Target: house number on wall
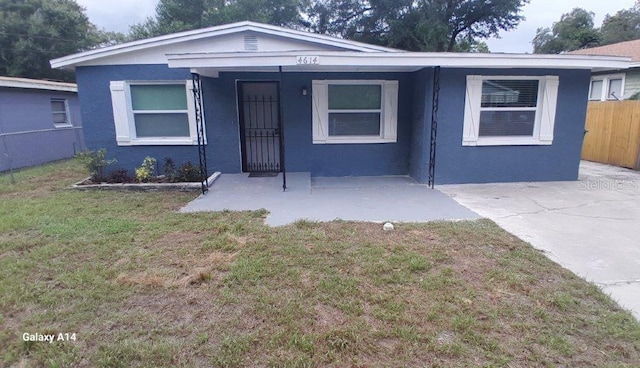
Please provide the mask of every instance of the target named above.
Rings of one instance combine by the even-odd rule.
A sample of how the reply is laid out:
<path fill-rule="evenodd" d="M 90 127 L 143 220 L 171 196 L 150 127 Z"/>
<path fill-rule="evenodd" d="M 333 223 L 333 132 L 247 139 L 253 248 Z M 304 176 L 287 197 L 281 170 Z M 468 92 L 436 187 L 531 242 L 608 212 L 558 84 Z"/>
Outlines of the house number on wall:
<path fill-rule="evenodd" d="M 316 56 L 297 56 L 296 59 L 296 63 L 299 65 L 319 65 L 320 63 L 320 57 Z"/>

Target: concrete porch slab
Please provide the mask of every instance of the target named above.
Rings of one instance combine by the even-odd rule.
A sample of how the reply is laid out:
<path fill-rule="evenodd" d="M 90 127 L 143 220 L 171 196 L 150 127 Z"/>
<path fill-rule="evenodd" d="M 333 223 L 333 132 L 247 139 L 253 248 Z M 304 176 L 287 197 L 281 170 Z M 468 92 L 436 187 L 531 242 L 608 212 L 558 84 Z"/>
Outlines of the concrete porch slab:
<path fill-rule="evenodd" d="M 265 222 L 271 226 L 279 226 L 289 224 L 301 219 L 316 221 L 331 221 L 337 219 L 356 221 L 383 222 L 388 221 L 413 222 L 423 222 L 437 220 L 463 220 L 480 218 L 477 214 L 459 204 L 439 191 L 417 183 L 407 176 L 370 177 L 311 178 L 309 173 L 287 173 L 287 192 L 282 192 L 282 177 L 260 178 L 248 178 L 248 174 L 222 174 L 214 184 L 206 195 L 202 195 L 180 210 L 183 212 L 200 212 L 230 210 L 236 211 L 265 209 L 271 212 Z"/>

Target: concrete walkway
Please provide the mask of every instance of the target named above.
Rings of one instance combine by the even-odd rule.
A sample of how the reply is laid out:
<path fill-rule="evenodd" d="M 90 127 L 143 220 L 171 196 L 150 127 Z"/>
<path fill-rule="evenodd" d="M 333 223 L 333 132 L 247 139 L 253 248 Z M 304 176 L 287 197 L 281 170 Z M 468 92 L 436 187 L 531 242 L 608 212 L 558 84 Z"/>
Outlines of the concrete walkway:
<path fill-rule="evenodd" d="M 433 190 L 424 185 L 418 184 L 410 178 L 405 176 L 375 177 L 311 178 L 309 173 L 287 173 L 288 190 L 282 192 L 282 177 L 262 178 L 248 178 L 248 174 L 223 174 L 214 183 L 207 194 L 199 197 L 180 210 L 184 212 L 220 211 L 225 209 L 239 211 L 265 209 L 271 212 L 265 222 L 272 227 L 289 224 L 301 219 L 320 221 L 331 221 L 336 219 L 360 221 L 383 222 L 387 221 L 418 222 L 437 220 L 453 220 L 478 219 L 478 215 L 437 190 Z"/>
<path fill-rule="evenodd" d="M 588 162 L 582 162 L 579 182 L 565 182 L 453 185 L 437 186 L 440 190 L 475 212 L 494 221 L 507 230 L 546 253 L 553 260 L 582 277 L 600 286 L 624 307 L 630 310 L 640 320 L 640 172 Z"/>

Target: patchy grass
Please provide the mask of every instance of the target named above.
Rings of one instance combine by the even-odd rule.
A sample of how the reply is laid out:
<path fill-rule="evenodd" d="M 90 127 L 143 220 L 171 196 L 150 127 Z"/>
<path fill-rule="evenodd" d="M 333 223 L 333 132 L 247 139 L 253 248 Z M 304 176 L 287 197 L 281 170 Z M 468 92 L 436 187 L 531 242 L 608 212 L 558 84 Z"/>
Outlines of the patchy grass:
<path fill-rule="evenodd" d="M 316 223 L 302 220 L 291 226 L 272 229 L 261 225 L 265 212 L 239 213 L 179 214 L 175 211 L 195 195 L 186 193 L 72 191 L 63 189 L 84 175 L 73 160 L 15 173 L 18 185 L 11 185 L 6 175 L 0 178 L 0 366 L 47 366 L 126 367 L 139 366 L 296 367 L 505 366 L 632 367 L 640 361 L 640 327 L 630 314 L 620 309 L 596 288 L 563 269 L 489 221 L 397 225 L 395 232 L 383 232 L 380 225 L 348 222 Z M 21 341 L 23 333 L 77 333 L 77 341 L 46 343 Z"/>

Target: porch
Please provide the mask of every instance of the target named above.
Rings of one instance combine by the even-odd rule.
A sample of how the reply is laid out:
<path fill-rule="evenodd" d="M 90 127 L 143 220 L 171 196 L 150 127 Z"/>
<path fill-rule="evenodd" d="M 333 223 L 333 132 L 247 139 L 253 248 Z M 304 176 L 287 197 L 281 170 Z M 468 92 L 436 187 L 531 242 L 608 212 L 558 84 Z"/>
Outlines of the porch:
<path fill-rule="evenodd" d="M 287 190 L 283 192 L 281 174 L 274 177 L 248 177 L 248 174 L 222 174 L 211 187 L 208 193 L 199 197 L 180 210 L 183 212 L 200 212 L 230 210 L 237 211 L 265 209 L 270 212 L 265 222 L 271 226 L 287 225 L 301 219 L 317 221 L 331 221 L 337 219 L 357 221 L 383 222 L 387 221 L 420 222 L 439 220 L 463 220 L 480 218 L 477 214 L 460 205 L 452 199 L 439 191 L 418 183 L 408 176 L 346 177 L 313 177 L 307 172 L 287 173 Z"/>

